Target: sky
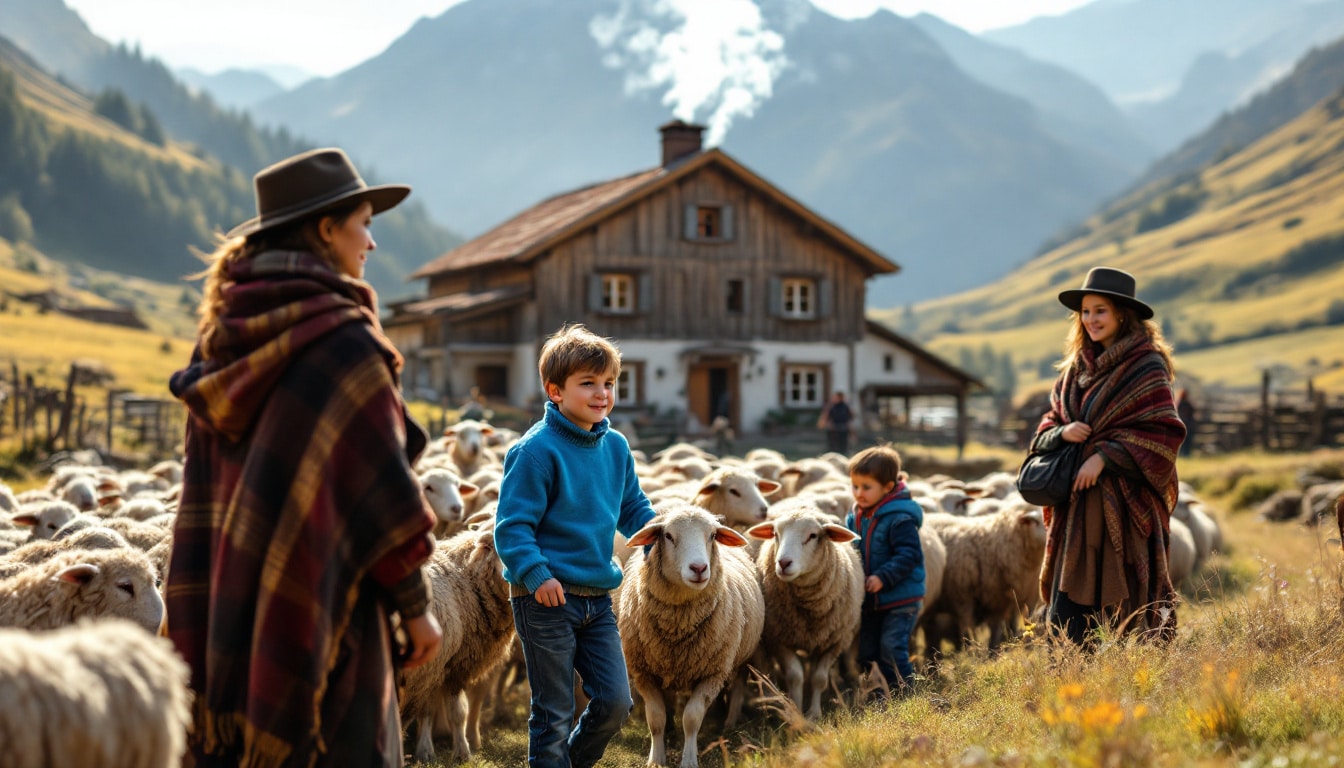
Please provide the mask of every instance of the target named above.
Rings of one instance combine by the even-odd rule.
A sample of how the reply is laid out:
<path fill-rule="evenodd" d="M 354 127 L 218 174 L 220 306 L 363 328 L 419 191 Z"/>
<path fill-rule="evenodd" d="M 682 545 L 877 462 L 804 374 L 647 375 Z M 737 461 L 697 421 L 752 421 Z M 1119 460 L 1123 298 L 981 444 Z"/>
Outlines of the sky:
<path fill-rule="evenodd" d="M 161 59 L 172 69 L 193 68 L 210 74 L 231 68 L 295 68 L 311 75 L 332 76 L 380 53 L 423 16 L 433 17 L 464 0 L 385 0 L 373 3 L 362 0 L 278 0 L 65 0 L 86 21 L 94 33 L 113 43 L 138 44 L 145 55 Z M 1039 15 L 1056 15 L 1085 4 L 1090 0 L 813 0 L 813 4 L 841 18 L 865 17 L 881 7 L 906 17 L 925 11 L 973 32 L 1017 24 Z M 683 45 L 698 31 L 709 30 L 735 3 L 725 0 L 644 0 L 684 14 L 687 21 Z"/>

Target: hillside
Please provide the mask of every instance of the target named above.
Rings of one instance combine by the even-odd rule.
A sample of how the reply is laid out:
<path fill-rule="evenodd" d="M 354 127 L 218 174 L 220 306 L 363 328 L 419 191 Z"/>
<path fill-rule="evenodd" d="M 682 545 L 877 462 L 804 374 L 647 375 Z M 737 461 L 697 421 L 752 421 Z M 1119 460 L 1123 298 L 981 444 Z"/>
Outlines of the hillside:
<path fill-rule="evenodd" d="M 161 281 L 172 281 L 201 268 L 191 251 L 212 249 L 215 235 L 254 214 L 251 176 L 165 133 L 154 112 L 113 90 L 91 97 L 52 77 L 28 55 L 0 37 L 0 236 L 15 242 L 31 242 L 38 250 L 60 261 Z M 367 279 L 388 299 L 414 292 L 403 279 L 412 267 L 452 246 L 458 239 L 428 220 L 419 202 L 402 206 L 379 219 L 375 232 L 381 247 L 370 256 Z"/>
<path fill-rule="evenodd" d="M 1020 393 L 1052 379 L 1051 363 L 1060 357 L 1068 313 L 1057 301 L 1058 291 L 1079 285 L 1088 267 L 1105 264 L 1130 270 L 1139 278 L 1139 296 L 1151 304 L 1177 351 L 1178 374 L 1209 387 L 1257 388 L 1263 369 L 1273 369 L 1277 386 L 1303 387 L 1308 375 L 1318 388 L 1344 393 L 1344 161 L 1344 91 L 1339 91 L 1256 143 L 1199 171 L 1145 186 L 1089 219 L 1068 241 L 1034 259 L 1009 276 L 964 293 L 918 304 L 909 312 L 874 313 L 878 319 L 929 344 L 933 350 L 956 360 L 963 350 L 987 347 L 1012 356 Z"/>

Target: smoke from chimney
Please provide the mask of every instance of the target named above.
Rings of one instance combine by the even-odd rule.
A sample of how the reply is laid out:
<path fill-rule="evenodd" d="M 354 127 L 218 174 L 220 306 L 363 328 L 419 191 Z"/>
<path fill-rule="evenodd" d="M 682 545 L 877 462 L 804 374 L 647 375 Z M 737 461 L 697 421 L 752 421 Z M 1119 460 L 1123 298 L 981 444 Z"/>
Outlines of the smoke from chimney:
<path fill-rule="evenodd" d="M 736 117 L 750 117 L 758 105 L 771 98 L 774 82 L 787 65 L 782 35 L 766 28 L 759 8 L 750 0 L 623 0 L 615 15 L 595 17 L 590 24 L 590 33 L 607 53 L 603 63 L 612 68 L 625 70 L 627 93 L 666 89 L 661 100 L 679 119 L 708 125 L 707 145 L 718 145 Z M 706 116 L 697 122 L 697 114 Z"/>

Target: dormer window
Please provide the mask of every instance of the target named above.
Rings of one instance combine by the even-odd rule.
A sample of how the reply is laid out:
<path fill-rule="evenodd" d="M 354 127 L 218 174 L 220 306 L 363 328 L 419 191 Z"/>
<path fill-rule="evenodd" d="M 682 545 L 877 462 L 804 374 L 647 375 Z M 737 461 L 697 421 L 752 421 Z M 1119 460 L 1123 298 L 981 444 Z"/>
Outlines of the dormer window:
<path fill-rule="evenodd" d="M 635 282 L 634 275 L 609 273 L 601 276 L 602 287 L 601 292 L 601 309 L 607 312 L 619 314 L 626 314 L 633 313 L 635 309 Z"/>
<path fill-rule="evenodd" d="M 814 317 L 816 312 L 816 286 L 814 280 L 802 278 L 786 278 L 781 281 L 781 313 L 784 317 L 805 319 Z"/>
<path fill-rule="evenodd" d="M 685 205 L 684 237 L 688 240 L 703 242 L 725 242 L 733 239 L 733 208 L 729 205 L 714 203 L 698 203 Z"/>

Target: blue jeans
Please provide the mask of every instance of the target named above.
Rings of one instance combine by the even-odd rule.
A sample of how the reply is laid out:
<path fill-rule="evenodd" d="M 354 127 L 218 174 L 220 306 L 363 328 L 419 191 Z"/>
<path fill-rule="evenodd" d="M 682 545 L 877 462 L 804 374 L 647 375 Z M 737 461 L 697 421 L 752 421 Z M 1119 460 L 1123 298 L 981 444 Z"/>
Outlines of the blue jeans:
<path fill-rule="evenodd" d="M 600 760 L 609 741 L 617 734 L 634 708 L 619 634 L 609 596 L 589 597 L 566 594 L 566 604 L 552 608 L 543 607 L 531 596 L 511 598 L 515 626 L 521 641 L 531 693 L 528 765 L 537 768 L 589 768 Z M 589 703 L 574 727 L 574 671 L 580 674 Z"/>
<path fill-rule="evenodd" d="M 876 662 L 888 685 L 894 693 L 913 683 L 913 671 L 909 650 L 910 639 L 922 601 L 882 611 L 865 608 L 861 616 L 858 654 L 860 663 L 865 669 L 872 662 Z"/>

